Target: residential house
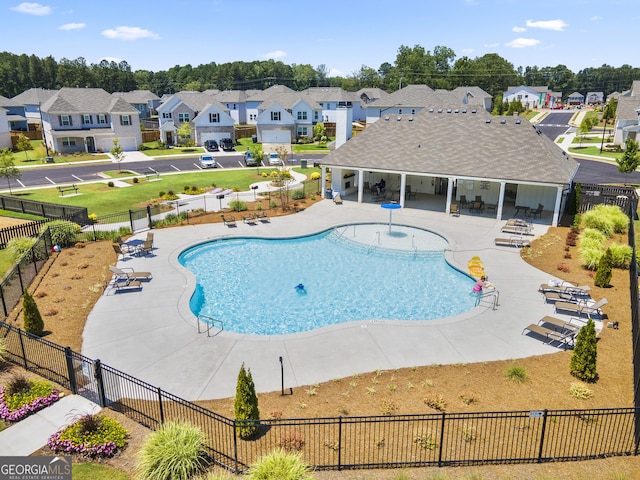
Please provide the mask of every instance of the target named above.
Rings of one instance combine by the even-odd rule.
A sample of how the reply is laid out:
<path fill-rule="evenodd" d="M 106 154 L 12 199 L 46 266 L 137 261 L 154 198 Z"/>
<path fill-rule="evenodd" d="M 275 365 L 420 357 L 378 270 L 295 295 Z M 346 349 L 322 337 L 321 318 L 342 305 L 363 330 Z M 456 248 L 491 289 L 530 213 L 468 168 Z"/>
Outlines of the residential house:
<path fill-rule="evenodd" d="M 602 105 L 604 102 L 604 92 L 587 92 L 586 99 L 586 104 L 589 105 L 593 106 L 598 105 Z"/>
<path fill-rule="evenodd" d="M 258 106 L 257 131 L 257 139 L 259 143 L 268 144 L 290 144 L 298 138 L 313 136 L 313 125 L 318 122 L 323 108 L 304 92 L 284 91 L 272 95 Z"/>
<path fill-rule="evenodd" d="M 519 86 L 515 87 L 509 87 L 503 94 L 503 102 L 511 103 L 519 100 L 525 109 L 546 108 L 551 108 L 562 104 L 562 92 L 555 92 L 551 91 L 545 86 Z"/>
<path fill-rule="evenodd" d="M 28 124 L 25 112 L 25 107 L 19 103 L 12 99 L 0 96 L 0 108 L 4 108 L 7 112 L 7 120 L 11 131 L 28 131 Z"/>
<path fill-rule="evenodd" d="M 607 95 L 606 100 L 607 103 L 611 100 L 617 101 L 621 94 L 617 91 L 615 91 Z"/>
<path fill-rule="evenodd" d="M 413 116 L 426 107 L 437 107 L 443 109 L 474 109 L 491 110 L 491 96 L 478 87 L 459 87 L 451 91 L 441 89 L 435 90 L 426 85 L 420 84 L 416 85 L 409 85 L 367 105 L 366 121 L 368 126 L 381 118 L 385 118 L 395 115 L 409 114 Z"/>
<path fill-rule="evenodd" d="M 578 92 L 574 92 L 569 95 L 567 102 L 568 106 L 580 106 L 584 105 L 585 98 L 585 96 Z"/>
<path fill-rule="evenodd" d="M 41 125 L 40 109 L 40 105 L 44 103 L 57 93 L 58 90 L 35 88 L 31 88 L 11 98 L 16 102 L 23 106 L 28 124 L 33 125 Z"/>
<path fill-rule="evenodd" d="M 43 123 L 43 133 L 49 149 L 60 153 L 110 151 L 116 138 L 123 150 L 137 150 L 142 143 L 140 127 L 139 112 L 118 95 L 112 95 L 100 88 L 62 88 L 40 107 Z"/>
<path fill-rule="evenodd" d="M 619 145 L 624 148 L 627 138 L 630 138 L 636 141 L 640 141 L 640 136 L 638 133 L 640 130 L 640 80 L 633 81 L 631 89 L 622 93 L 618 98 L 618 102 L 616 110 L 614 144 Z"/>
<path fill-rule="evenodd" d="M 3 108 L 0 108 L 0 149 L 7 148 L 11 148 L 12 146 L 10 131 L 9 122 L 7 116 L 8 111 Z"/>
<path fill-rule="evenodd" d="M 229 110 L 216 100 L 214 96 L 206 93 L 194 91 L 182 91 L 174 94 L 169 97 L 157 108 L 159 121 L 159 127 L 162 141 L 172 146 L 177 140 L 177 131 L 181 124 L 188 122 L 192 126 L 193 141 L 200 146 L 205 140 L 219 140 L 223 138 L 230 138 L 235 139 L 234 132 L 234 120 L 229 114 Z"/>
<path fill-rule="evenodd" d="M 259 108 L 262 104 L 273 96 L 284 92 L 287 93 L 295 92 L 294 90 L 282 85 L 274 85 L 264 90 L 252 91 L 247 91 L 246 104 L 247 124 L 257 124 L 257 120 L 260 113 Z"/>
<path fill-rule="evenodd" d="M 479 197 L 477 211 L 489 212 L 499 220 L 513 213 L 516 207 L 528 206 L 534 209 L 541 203 L 547 219 L 552 225 L 557 225 L 579 165 L 523 117 L 494 117 L 482 108 L 459 108 L 457 103 L 449 107 L 426 108 L 419 112 L 385 115 L 340 147 L 331 152 L 320 161 L 323 179 L 330 168 L 332 191 L 340 191 L 342 199 L 360 202 L 385 200 L 368 193 L 371 187 L 382 178 L 386 181 L 386 201 L 395 200 L 404 208 L 428 208 L 449 213 L 453 202 L 459 207 L 462 195 L 471 201 Z M 412 204 L 408 192 L 426 201 Z"/>
<path fill-rule="evenodd" d="M 366 109 L 362 109 L 361 104 L 361 99 L 357 92 L 348 92 L 339 87 L 310 87 L 303 91 L 322 108 L 321 118 L 316 121 L 336 123 L 336 111 L 339 107 L 343 107 L 351 108 L 353 120 L 366 120 Z"/>
<path fill-rule="evenodd" d="M 128 103 L 138 110 L 141 119 L 147 119 L 156 114 L 156 110 L 161 101 L 159 96 L 148 90 L 134 90 L 129 92 L 114 92 L 113 94 L 121 97 Z"/>
<path fill-rule="evenodd" d="M 388 96 L 390 94 L 385 91 L 379 88 L 363 88 L 355 92 L 360 100 L 361 104 L 361 108 L 366 111 L 366 105 L 367 105 L 375 101 Z"/>
<path fill-rule="evenodd" d="M 246 102 L 247 96 L 246 92 L 239 90 L 225 90 L 214 95 L 214 98 L 228 109 L 230 115 L 236 124 L 247 124 L 247 113 Z"/>

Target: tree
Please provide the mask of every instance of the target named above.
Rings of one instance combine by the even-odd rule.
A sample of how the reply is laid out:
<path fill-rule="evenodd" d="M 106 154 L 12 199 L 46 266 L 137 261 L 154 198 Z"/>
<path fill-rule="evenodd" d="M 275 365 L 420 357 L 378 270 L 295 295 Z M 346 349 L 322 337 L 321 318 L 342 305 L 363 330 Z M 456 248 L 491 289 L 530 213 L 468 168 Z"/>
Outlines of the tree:
<path fill-rule="evenodd" d="M 258 405 L 258 399 L 255 390 L 254 384 L 250 370 L 246 370 L 243 362 L 238 376 L 234 404 L 234 411 L 236 420 L 241 420 L 238 423 L 238 431 L 240 438 L 245 439 L 250 438 L 257 433 L 260 419 Z"/>
<path fill-rule="evenodd" d="M 26 332 L 40 336 L 44 329 L 44 323 L 35 301 L 26 288 L 25 289 L 23 295 L 23 306 L 24 328 Z"/>
<path fill-rule="evenodd" d="M 10 179 L 17 179 L 21 178 L 21 173 L 19 169 L 15 167 L 14 158 L 13 154 L 10 149 L 6 148 L 0 151 L 0 177 L 6 178 L 8 185 L 10 194 L 11 192 L 11 188 Z"/>
<path fill-rule="evenodd" d="M 586 325 L 581 328 L 577 336 L 572 356 L 570 362 L 570 373 L 581 380 L 588 381 L 595 381 L 597 378 L 596 364 L 597 360 L 597 341 L 594 321 L 590 318 Z"/>
<path fill-rule="evenodd" d="M 191 139 L 191 128 L 189 122 L 184 121 L 177 129 L 177 133 L 179 144 L 186 147 L 192 146 L 193 142 Z"/>
<path fill-rule="evenodd" d="M 601 258 L 598 264 L 597 270 L 594 281 L 595 285 L 601 288 L 605 288 L 609 286 L 612 276 L 612 269 L 613 257 L 611 249 L 608 247 L 604 254 Z"/>
<path fill-rule="evenodd" d="M 26 153 L 25 154 L 26 160 L 29 160 L 27 151 L 28 152 L 29 150 L 33 150 L 33 148 L 28 138 L 24 135 L 20 135 L 16 144 L 16 148 L 21 151 Z"/>
<path fill-rule="evenodd" d="M 322 139 L 322 137 L 326 136 L 326 129 L 323 122 L 318 122 L 313 126 L 314 138 L 315 141 L 318 141 Z"/>
<path fill-rule="evenodd" d="M 252 156 L 255 160 L 258 166 L 262 165 L 262 164 L 264 157 L 264 152 L 261 144 L 254 144 L 249 147 L 249 151 L 250 151 Z"/>
<path fill-rule="evenodd" d="M 110 151 L 110 153 L 117 162 L 118 163 L 118 167 L 120 170 L 120 165 L 122 160 L 123 160 L 126 155 L 119 144 L 119 138 L 118 140 L 117 138 L 113 140 L 113 146 Z"/>
<path fill-rule="evenodd" d="M 625 150 L 622 157 L 616 159 L 618 171 L 627 175 L 633 172 L 638 168 L 640 161 L 640 155 L 638 151 L 638 143 L 631 138 L 627 138 L 625 145 Z M 627 183 L 625 178 L 625 185 Z"/>
<path fill-rule="evenodd" d="M 585 136 L 590 132 L 593 127 L 593 122 L 591 117 L 589 116 L 585 116 L 580 125 L 578 130 L 580 142 L 580 146 L 582 146 L 582 142 Z"/>

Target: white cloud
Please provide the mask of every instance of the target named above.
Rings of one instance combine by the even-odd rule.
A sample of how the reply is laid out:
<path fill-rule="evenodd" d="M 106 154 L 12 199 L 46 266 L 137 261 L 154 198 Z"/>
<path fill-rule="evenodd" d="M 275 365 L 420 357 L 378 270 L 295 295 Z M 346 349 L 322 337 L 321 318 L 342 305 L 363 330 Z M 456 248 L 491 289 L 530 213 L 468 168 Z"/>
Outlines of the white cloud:
<path fill-rule="evenodd" d="M 487 44 L 482 45 L 486 48 L 495 48 L 501 45 L 498 43 L 490 43 L 488 44 Z"/>
<path fill-rule="evenodd" d="M 537 28 L 547 30 L 562 31 L 569 25 L 559 18 L 555 20 L 540 21 L 526 20 L 526 26 L 530 28 Z"/>
<path fill-rule="evenodd" d="M 528 29 L 524 27 L 520 27 L 516 26 L 512 28 L 513 33 L 514 32 L 518 32 L 516 33 L 524 32 Z"/>
<path fill-rule="evenodd" d="M 601 20 L 604 18 L 600 16 L 598 16 L 597 15 L 592 17 L 591 16 L 590 20 L 595 21 Z"/>
<path fill-rule="evenodd" d="M 75 30 L 82 29 L 86 27 L 86 23 L 70 23 L 62 25 L 57 29 L 64 30 Z"/>
<path fill-rule="evenodd" d="M 532 47 L 536 46 L 541 43 L 540 40 L 520 37 L 515 39 L 510 42 L 506 43 L 505 45 L 512 48 L 521 48 Z"/>
<path fill-rule="evenodd" d="M 21 13 L 33 15 L 40 16 L 48 15 L 52 13 L 51 7 L 43 5 L 36 3 L 24 2 L 10 9 Z"/>
<path fill-rule="evenodd" d="M 111 39 L 132 40 L 136 40 L 142 38 L 146 38 L 159 39 L 160 36 L 149 30 L 137 27 L 119 26 L 114 29 L 108 29 L 101 32 L 103 36 Z"/>
<path fill-rule="evenodd" d="M 463 54 L 466 56 L 471 55 L 474 51 L 474 49 L 472 48 L 465 48 L 467 49 L 462 49 L 461 52 Z"/>
<path fill-rule="evenodd" d="M 269 52 L 261 56 L 264 58 L 269 59 L 277 59 L 286 57 L 287 53 L 281 50 L 277 50 L 275 51 Z"/>

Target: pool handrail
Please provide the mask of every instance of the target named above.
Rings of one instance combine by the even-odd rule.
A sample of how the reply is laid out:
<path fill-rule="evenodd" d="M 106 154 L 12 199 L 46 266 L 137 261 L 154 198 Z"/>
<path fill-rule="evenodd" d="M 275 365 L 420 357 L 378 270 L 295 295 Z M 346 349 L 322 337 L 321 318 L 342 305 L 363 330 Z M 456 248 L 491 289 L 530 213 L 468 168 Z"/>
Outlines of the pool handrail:
<path fill-rule="evenodd" d="M 222 321 L 218 319 L 204 315 L 198 315 L 197 324 L 198 329 L 198 333 L 204 333 L 201 331 L 200 324 L 201 322 L 207 324 L 206 332 L 208 337 L 210 337 L 210 331 L 211 327 L 218 323 L 220 324 L 220 331 L 224 330 L 224 325 Z"/>

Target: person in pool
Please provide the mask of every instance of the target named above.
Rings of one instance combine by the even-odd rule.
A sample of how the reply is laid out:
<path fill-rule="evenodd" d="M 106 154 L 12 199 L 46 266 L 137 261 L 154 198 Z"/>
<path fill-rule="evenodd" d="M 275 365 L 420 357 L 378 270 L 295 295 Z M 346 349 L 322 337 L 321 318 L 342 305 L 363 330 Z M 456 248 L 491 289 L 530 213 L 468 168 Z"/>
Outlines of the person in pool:
<path fill-rule="evenodd" d="M 488 281 L 486 276 L 482 276 L 476 283 L 473 288 L 473 292 L 478 296 L 482 294 L 484 288 L 485 289 L 493 289 L 495 288 L 493 284 Z"/>

